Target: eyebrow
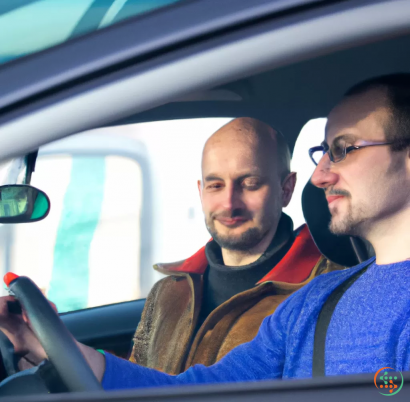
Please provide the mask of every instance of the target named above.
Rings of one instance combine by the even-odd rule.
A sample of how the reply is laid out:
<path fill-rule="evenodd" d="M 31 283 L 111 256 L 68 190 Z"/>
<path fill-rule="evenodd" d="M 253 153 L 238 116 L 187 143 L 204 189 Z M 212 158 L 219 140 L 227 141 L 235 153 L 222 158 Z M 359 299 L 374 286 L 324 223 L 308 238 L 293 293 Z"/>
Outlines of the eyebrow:
<path fill-rule="evenodd" d="M 252 173 L 247 173 L 235 178 L 235 181 L 240 181 L 250 177 L 257 177 L 261 178 L 265 177 L 263 176 L 258 172 L 254 172 Z M 209 174 L 204 178 L 204 182 L 215 181 L 224 181 L 224 179 L 214 174 Z"/>
<path fill-rule="evenodd" d="M 204 179 L 204 181 L 208 181 L 206 182 L 212 181 L 216 181 L 218 180 L 223 181 L 223 179 L 213 174 L 209 174 L 211 175 L 207 175 Z"/>
<path fill-rule="evenodd" d="M 357 136 L 356 136 L 352 134 L 343 134 L 339 136 L 338 136 L 335 138 L 334 138 L 332 143 L 335 143 L 336 141 L 345 140 L 350 140 L 354 139 L 356 140 L 358 139 Z M 326 140 L 322 141 L 328 145 L 329 145 Z"/>

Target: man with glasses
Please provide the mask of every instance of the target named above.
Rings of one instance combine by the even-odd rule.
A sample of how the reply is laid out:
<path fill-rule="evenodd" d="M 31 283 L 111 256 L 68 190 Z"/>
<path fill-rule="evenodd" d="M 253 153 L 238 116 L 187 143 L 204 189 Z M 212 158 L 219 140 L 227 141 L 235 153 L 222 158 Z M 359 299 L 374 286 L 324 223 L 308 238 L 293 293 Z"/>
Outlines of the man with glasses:
<path fill-rule="evenodd" d="M 119 359 L 107 353 L 103 355 L 82 345 L 81 349 L 105 389 L 129 388 L 270 379 L 310 377 L 314 375 L 335 375 L 365 373 L 374 373 L 382 367 L 390 367 L 401 372 L 410 369 L 410 151 L 410 74 L 399 74 L 371 79 L 352 88 L 329 115 L 324 143 L 309 152 L 317 166 L 311 180 L 314 185 L 324 190 L 332 217 L 330 227 L 332 233 L 362 236 L 372 244 L 377 256 L 351 269 L 321 275 L 282 303 L 275 313 L 264 320 L 255 339 L 234 349 L 217 363 L 209 367 L 197 365 L 176 377 Z"/>

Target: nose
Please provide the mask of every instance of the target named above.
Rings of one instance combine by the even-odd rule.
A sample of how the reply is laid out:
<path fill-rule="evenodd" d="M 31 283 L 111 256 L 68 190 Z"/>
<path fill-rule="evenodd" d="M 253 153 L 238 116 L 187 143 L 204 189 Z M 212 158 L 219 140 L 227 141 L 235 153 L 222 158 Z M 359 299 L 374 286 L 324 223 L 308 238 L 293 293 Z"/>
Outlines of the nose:
<path fill-rule="evenodd" d="M 319 188 L 325 189 L 336 184 L 339 178 L 338 174 L 331 170 L 332 164 L 328 154 L 326 153 L 320 160 L 313 173 L 311 180 L 312 184 Z"/>
<path fill-rule="evenodd" d="M 231 211 L 235 209 L 240 208 L 244 205 L 241 199 L 241 194 L 239 190 L 235 184 L 234 183 L 230 183 L 225 186 L 224 190 L 221 195 L 221 204 L 224 210 L 228 210 Z"/>

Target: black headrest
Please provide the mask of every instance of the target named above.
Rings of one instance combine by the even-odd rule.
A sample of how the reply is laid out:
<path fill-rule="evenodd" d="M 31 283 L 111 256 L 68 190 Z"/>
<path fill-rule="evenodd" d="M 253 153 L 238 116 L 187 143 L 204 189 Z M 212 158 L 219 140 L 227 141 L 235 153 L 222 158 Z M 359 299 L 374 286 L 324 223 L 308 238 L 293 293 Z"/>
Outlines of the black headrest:
<path fill-rule="evenodd" d="M 304 216 L 315 243 L 323 255 L 332 261 L 343 266 L 348 267 L 356 265 L 362 261 L 367 259 L 374 255 L 374 252 L 369 244 L 361 239 L 343 235 L 335 235 L 330 232 L 329 225 L 331 216 L 328 208 L 328 204 L 323 190 L 316 187 L 309 181 L 304 188 L 302 195 L 302 207 Z"/>

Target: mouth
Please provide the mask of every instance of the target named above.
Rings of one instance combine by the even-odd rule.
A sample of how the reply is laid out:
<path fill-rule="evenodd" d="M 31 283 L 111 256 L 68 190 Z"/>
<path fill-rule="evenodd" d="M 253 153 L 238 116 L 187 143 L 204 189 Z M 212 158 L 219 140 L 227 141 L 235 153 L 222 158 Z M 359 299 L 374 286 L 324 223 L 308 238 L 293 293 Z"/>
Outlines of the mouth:
<path fill-rule="evenodd" d="M 216 218 L 216 220 L 225 226 L 230 227 L 234 227 L 239 226 L 243 223 L 247 221 L 247 219 L 242 217 L 226 218 L 219 217 L 221 218 Z"/>
<path fill-rule="evenodd" d="M 344 198 L 344 196 L 340 195 L 335 195 L 333 196 L 328 196 L 326 197 L 328 204 L 329 205 L 337 200 Z"/>

